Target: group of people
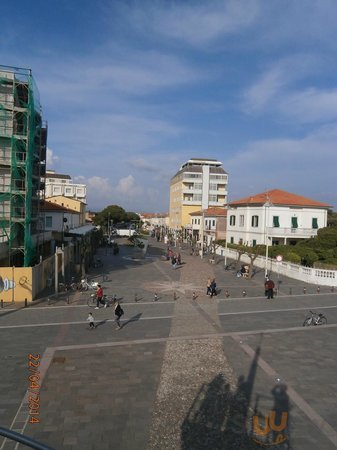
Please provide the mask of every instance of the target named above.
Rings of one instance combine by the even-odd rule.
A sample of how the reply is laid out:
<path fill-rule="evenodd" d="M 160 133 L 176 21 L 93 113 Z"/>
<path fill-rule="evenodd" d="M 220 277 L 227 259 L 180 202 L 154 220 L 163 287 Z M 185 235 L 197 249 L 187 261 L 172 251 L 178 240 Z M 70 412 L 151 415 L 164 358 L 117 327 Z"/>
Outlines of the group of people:
<path fill-rule="evenodd" d="M 176 269 L 177 265 L 181 265 L 181 257 L 180 253 L 174 253 L 170 247 L 167 248 L 166 259 L 171 261 L 172 267 L 174 269 Z"/>
<path fill-rule="evenodd" d="M 215 278 L 213 278 L 209 277 L 207 281 L 207 289 L 206 294 L 210 296 L 212 299 L 212 297 L 217 295 L 216 288 L 216 283 Z"/>
<path fill-rule="evenodd" d="M 121 317 L 124 313 L 124 312 L 119 302 L 116 297 L 116 295 L 114 295 L 113 300 L 113 304 L 115 316 L 115 321 L 117 325 L 118 330 L 122 328 L 120 321 Z M 101 285 L 97 285 L 96 297 L 97 301 L 96 308 L 94 309 L 99 309 L 99 303 L 103 304 L 106 309 L 108 302 L 103 300 L 104 295 L 103 294 L 103 289 Z M 90 312 L 88 316 L 87 321 L 89 321 L 89 325 L 90 329 L 92 329 L 96 328 L 95 321 L 92 313 Z"/>

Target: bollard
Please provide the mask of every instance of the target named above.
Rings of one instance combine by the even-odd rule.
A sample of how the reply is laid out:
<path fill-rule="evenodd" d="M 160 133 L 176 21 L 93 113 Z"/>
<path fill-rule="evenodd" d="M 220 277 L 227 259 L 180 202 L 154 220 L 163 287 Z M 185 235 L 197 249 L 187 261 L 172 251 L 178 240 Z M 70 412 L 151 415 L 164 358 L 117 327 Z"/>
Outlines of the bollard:
<path fill-rule="evenodd" d="M 292 295 L 292 288 L 289 288 L 289 295 Z"/>
<path fill-rule="evenodd" d="M 25 298 L 24 302 L 24 306 L 26 309 L 28 305 L 27 304 L 27 298 Z"/>
<path fill-rule="evenodd" d="M 274 291 L 274 296 L 277 296 L 278 292 L 278 290 L 275 286 Z"/>
<path fill-rule="evenodd" d="M 177 296 L 175 291 L 173 295 L 173 300 L 176 301 L 177 300 Z"/>
<path fill-rule="evenodd" d="M 154 296 L 154 301 L 158 301 L 158 296 L 156 292 Z"/>
<path fill-rule="evenodd" d="M 3 303 L 3 299 L 1 299 L 0 303 L 1 301 L 1 308 L 5 307 L 4 306 Z"/>
<path fill-rule="evenodd" d="M 320 287 L 317 287 L 317 293 L 320 293 Z"/>
<path fill-rule="evenodd" d="M 196 300 L 197 297 L 195 292 L 193 292 L 192 296 L 192 300 Z"/>
<path fill-rule="evenodd" d="M 230 295 L 228 290 L 226 290 L 225 295 L 227 299 Z"/>
<path fill-rule="evenodd" d="M 50 305 L 51 301 L 50 302 L 50 298 L 48 298 L 47 304 Z"/>
<path fill-rule="evenodd" d="M 306 294 L 306 288 L 304 286 L 303 290 L 303 294 Z"/>
<path fill-rule="evenodd" d="M 137 294 L 136 292 L 134 299 L 134 300 L 137 304 L 138 300 Z M 115 296 L 114 299 L 115 301 Z"/>
<path fill-rule="evenodd" d="M 67 296 L 67 304 L 71 303 L 70 302 L 69 296 Z"/>
<path fill-rule="evenodd" d="M 246 293 L 245 288 L 242 292 L 242 296 L 245 297 L 246 295 Z"/>

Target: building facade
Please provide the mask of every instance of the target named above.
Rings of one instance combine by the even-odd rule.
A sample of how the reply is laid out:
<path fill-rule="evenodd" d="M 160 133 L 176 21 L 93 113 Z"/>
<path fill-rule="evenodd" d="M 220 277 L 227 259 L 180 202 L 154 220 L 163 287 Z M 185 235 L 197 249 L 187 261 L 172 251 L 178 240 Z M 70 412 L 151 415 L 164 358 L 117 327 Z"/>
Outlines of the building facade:
<path fill-rule="evenodd" d="M 192 237 L 197 239 L 198 241 L 202 240 L 205 245 L 209 246 L 213 241 L 222 239 L 226 239 L 227 217 L 227 208 L 208 208 L 207 210 L 199 211 L 190 214 L 191 218 L 191 224 L 192 228 L 191 233 Z"/>
<path fill-rule="evenodd" d="M 169 225 L 171 229 L 177 230 L 183 227 L 191 229 L 191 218 L 190 214 L 201 209 L 205 210 L 211 207 L 223 207 L 227 202 L 227 198 L 228 192 L 227 188 L 228 184 L 228 176 L 222 166 L 222 163 L 216 160 L 210 159 L 192 158 L 182 165 L 178 172 L 171 178 L 170 187 L 170 196 Z"/>
<path fill-rule="evenodd" d="M 228 208 L 227 232 L 228 238 L 228 242 L 231 243 L 253 246 L 260 244 L 269 245 L 295 244 L 298 240 L 311 238 L 317 235 L 317 230 L 327 226 L 327 213 L 330 205 L 310 199 L 278 189 L 275 189 L 235 201 L 230 202 Z"/>
<path fill-rule="evenodd" d="M 77 226 L 81 226 L 85 225 L 86 221 L 86 204 L 79 200 L 73 198 L 69 198 L 64 196 L 56 196 L 46 199 L 50 203 L 56 204 L 58 205 L 66 208 L 73 211 L 78 214 L 79 220 L 79 225 Z"/>
<path fill-rule="evenodd" d="M 81 184 L 73 183 L 70 176 L 62 174 L 58 174 L 50 170 L 46 170 L 45 191 L 45 198 L 48 198 L 58 196 L 63 196 L 68 198 L 72 198 L 80 201 L 86 204 L 86 184 Z"/>
<path fill-rule="evenodd" d="M 38 91 L 30 69 L 23 69 L 0 66 L 0 201 L 0 262 L 9 266 L 27 267 L 38 262 L 39 246 L 43 244 L 43 231 L 39 227 L 41 194 L 44 190 L 44 182 L 46 166 L 47 126 L 42 120 L 42 115 Z M 2 255 L 6 254 L 6 263 Z"/>

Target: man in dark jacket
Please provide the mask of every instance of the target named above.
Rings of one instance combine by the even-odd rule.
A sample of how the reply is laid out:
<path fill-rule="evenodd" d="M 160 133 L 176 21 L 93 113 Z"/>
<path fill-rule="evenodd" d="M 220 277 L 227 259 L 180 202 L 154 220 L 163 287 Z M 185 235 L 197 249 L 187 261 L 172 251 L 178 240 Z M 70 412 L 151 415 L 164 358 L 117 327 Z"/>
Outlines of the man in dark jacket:
<path fill-rule="evenodd" d="M 274 291 L 274 286 L 275 288 L 274 282 L 270 279 L 268 279 L 265 283 L 265 290 L 267 297 L 267 299 L 273 299 Z"/>

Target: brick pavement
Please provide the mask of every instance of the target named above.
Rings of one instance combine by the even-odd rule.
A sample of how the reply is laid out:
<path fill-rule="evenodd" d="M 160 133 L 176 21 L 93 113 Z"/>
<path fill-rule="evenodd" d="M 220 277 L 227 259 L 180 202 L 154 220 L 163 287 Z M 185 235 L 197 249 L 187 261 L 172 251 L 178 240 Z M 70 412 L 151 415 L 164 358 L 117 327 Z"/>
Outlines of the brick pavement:
<path fill-rule="evenodd" d="M 274 369 L 287 382 L 291 415 L 291 444 L 294 449 L 300 449 L 335 448 L 333 428 L 337 429 L 336 418 L 333 411 L 335 362 L 333 344 L 336 331 L 336 295 L 325 294 L 317 295 L 315 286 L 308 286 L 307 294 L 303 295 L 301 286 L 292 280 L 281 279 L 285 290 L 274 302 L 268 304 L 261 293 L 263 274 L 258 274 L 254 280 L 237 279 L 220 266 L 182 252 L 185 265 L 175 271 L 159 257 L 165 246 L 153 242 L 149 252 L 155 257 L 142 261 L 132 261 L 122 258 L 130 255 L 130 249 L 122 249 L 120 257 L 105 255 L 104 288 L 112 293 L 116 291 L 125 303 L 127 318 L 136 317 L 120 332 L 113 331 L 111 322 L 103 321 L 112 316 L 109 310 L 97 311 L 103 325 L 90 332 L 84 324 L 76 323 L 86 310 L 83 296 L 63 311 L 42 306 L 2 316 L 2 324 L 12 326 L 52 321 L 60 324 L 30 328 L 0 329 L 3 344 L 0 355 L 6 363 L 1 392 L 3 423 L 9 427 L 27 386 L 26 374 L 27 352 L 41 352 L 47 346 L 60 348 L 54 355 L 66 358 L 64 363 L 52 363 L 48 369 L 41 392 L 41 424 L 28 426 L 24 432 L 58 448 L 178 448 L 188 449 L 229 448 L 257 448 L 247 434 L 242 432 L 242 425 L 252 415 L 256 397 L 262 414 L 273 406 Z M 319 303 L 329 308 L 325 310 L 332 327 L 309 330 L 295 328 L 307 308 L 314 308 Z M 211 300 L 203 294 L 207 277 L 215 275 L 221 290 L 219 297 Z M 259 361 L 254 373 L 254 352 L 261 338 L 252 331 L 258 329 L 266 329 L 269 325 L 274 331 L 264 333 Z M 239 376 L 249 381 L 250 407 L 243 400 Z M 201 291 L 197 301 L 191 300 L 193 287 Z M 242 298 L 242 289 L 249 289 L 253 298 Z M 159 283 L 159 303 L 151 301 Z M 288 296 L 288 286 L 298 289 L 297 295 Z M 228 285 L 232 291 L 228 300 L 222 293 Z M 140 304 L 134 304 L 133 299 L 135 293 L 142 297 Z M 179 299 L 173 304 L 173 289 L 177 289 Z M 312 350 L 310 359 L 307 355 L 309 342 Z M 284 310 L 275 314 L 267 310 Z M 30 315 L 34 309 L 37 317 Z M 165 315 L 166 319 L 154 319 Z M 238 425 L 242 436 L 238 437 Z"/>

